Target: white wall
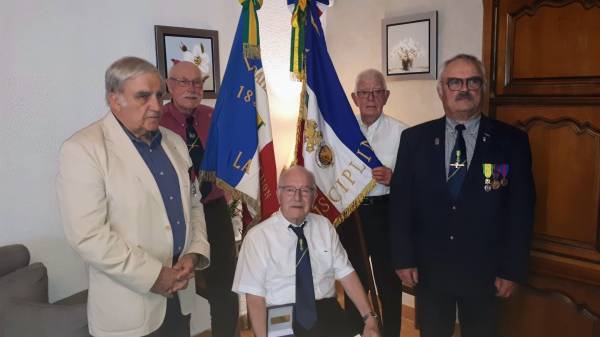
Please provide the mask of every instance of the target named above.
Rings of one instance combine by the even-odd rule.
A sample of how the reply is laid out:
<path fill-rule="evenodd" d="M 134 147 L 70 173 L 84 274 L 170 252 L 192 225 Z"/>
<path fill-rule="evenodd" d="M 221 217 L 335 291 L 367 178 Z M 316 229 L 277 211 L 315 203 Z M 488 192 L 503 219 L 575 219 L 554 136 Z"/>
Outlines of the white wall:
<path fill-rule="evenodd" d="M 329 50 L 341 81 L 348 94 L 353 90 L 355 77 L 358 72 L 367 68 L 382 69 L 381 59 L 382 45 L 381 19 L 390 18 L 436 10 L 438 11 L 438 64 L 458 53 L 469 53 L 480 57 L 482 48 L 482 34 L 483 6 L 481 0 L 415 0 L 411 1 L 381 0 L 362 1 L 358 0 L 338 1 L 329 11 L 327 35 Z M 410 125 L 414 125 L 443 115 L 443 111 L 435 90 L 436 80 L 399 80 L 389 77 L 387 83 L 392 94 L 385 108 L 385 113 L 392 115 Z"/>
<path fill-rule="evenodd" d="M 482 39 L 483 6 L 481 0 L 417 0 L 409 1 L 387 0 L 342 0 L 329 10 L 326 34 L 329 52 L 349 99 L 354 87 L 356 74 L 364 69 L 371 68 L 382 70 L 382 38 L 381 19 L 391 18 L 436 10 L 438 11 L 438 69 L 446 58 L 447 59 L 458 53 L 468 53 L 481 57 Z M 436 92 L 436 80 L 408 80 L 400 81 L 388 76 L 387 84 L 391 94 L 388 102 L 384 109 L 384 113 L 391 115 L 409 125 L 413 125 L 443 116 L 443 110 Z M 414 306 L 413 296 L 403 296 L 404 305 Z"/>
<path fill-rule="evenodd" d="M 82 262 L 66 244 L 57 210 L 54 183 L 57 167 L 57 155 L 60 144 L 75 131 L 100 117 L 107 111 L 103 98 L 103 76 L 107 65 L 123 55 L 135 55 L 155 62 L 153 25 L 157 24 L 219 30 L 221 75 L 224 72 L 240 10 L 239 0 L 181 0 L 165 1 L 153 0 L 105 1 L 33 0 L 27 1 L 3 0 L 0 15 L 0 65 L 0 98 L 3 105 L 0 134 L 0 244 L 25 243 L 32 252 L 32 261 L 42 261 L 49 269 L 51 300 L 59 299 L 85 288 L 87 283 Z M 327 35 L 329 50 L 343 85 L 348 93 L 352 90 L 354 77 L 359 70 L 369 67 L 381 68 L 381 19 L 437 9 L 439 13 L 439 60 L 460 52 L 481 54 L 482 6 L 480 0 L 416 0 L 410 1 L 384 0 L 338 0 L 327 12 Z M 285 164 L 294 141 L 299 85 L 290 80 L 288 69 L 289 55 L 289 13 L 283 0 L 266 0 L 259 14 L 264 65 L 269 88 L 273 132 L 278 168 Z M 442 115 L 441 108 L 435 93 L 435 81 L 390 81 L 391 98 L 386 108 L 387 112 L 412 125 Z M 206 303 L 199 301 L 194 332 L 208 327 Z"/>
<path fill-rule="evenodd" d="M 127 55 L 135 55 L 155 63 L 154 24 L 219 30 L 221 75 L 223 74 L 240 10 L 238 0 L 182 0 L 164 1 L 154 0 L 104 1 L 34 0 L 2 0 L 0 15 L 0 39 L 3 45 L 0 49 L 0 100 L 2 104 L 0 134 L 0 244 L 23 243 L 30 249 L 33 261 L 41 261 L 48 267 L 51 300 L 59 299 L 86 288 L 87 281 L 82 263 L 65 241 L 57 209 L 54 184 L 57 167 L 57 153 L 61 142 L 78 129 L 97 119 L 107 111 L 104 101 L 103 75 L 108 65 L 118 58 Z M 205 302 L 200 301 L 194 325 L 194 332 L 208 327 L 208 314 Z"/>

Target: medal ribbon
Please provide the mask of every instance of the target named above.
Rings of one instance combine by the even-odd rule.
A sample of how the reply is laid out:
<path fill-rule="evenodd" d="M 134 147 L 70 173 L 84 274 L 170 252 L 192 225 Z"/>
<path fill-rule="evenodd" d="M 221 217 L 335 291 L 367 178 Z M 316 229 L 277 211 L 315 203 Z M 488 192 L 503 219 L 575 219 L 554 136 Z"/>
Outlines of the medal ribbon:
<path fill-rule="evenodd" d="M 487 180 L 491 178 L 494 166 L 493 164 L 489 163 L 484 163 L 483 166 L 483 174 Z"/>
<path fill-rule="evenodd" d="M 508 174 L 508 164 L 501 164 L 499 169 L 501 174 L 503 178 L 506 178 Z"/>

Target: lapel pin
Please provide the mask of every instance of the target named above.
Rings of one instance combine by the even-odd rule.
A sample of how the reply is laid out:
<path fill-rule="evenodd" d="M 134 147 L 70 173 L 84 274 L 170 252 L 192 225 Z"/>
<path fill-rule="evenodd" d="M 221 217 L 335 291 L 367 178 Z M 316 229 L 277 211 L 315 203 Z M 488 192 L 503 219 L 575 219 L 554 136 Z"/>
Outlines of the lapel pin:
<path fill-rule="evenodd" d="M 484 136 L 482 137 L 482 141 L 485 142 L 486 142 L 488 138 L 491 138 L 491 135 L 489 133 L 485 132 L 484 131 Z"/>
<path fill-rule="evenodd" d="M 434 140 L 435 147 L 436 146 L 438 146 L 440 142 L 438 137 L 437 136 Z"/>

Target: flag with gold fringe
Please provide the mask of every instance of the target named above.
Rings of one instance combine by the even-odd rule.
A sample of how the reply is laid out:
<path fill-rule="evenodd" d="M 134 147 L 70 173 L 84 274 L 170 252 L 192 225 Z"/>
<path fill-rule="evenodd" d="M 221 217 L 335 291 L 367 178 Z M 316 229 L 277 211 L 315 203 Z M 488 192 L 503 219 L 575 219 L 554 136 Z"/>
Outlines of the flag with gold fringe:
<path fill-rule="evenodd" d="M 291 70 L 295 78 L 302 80 L 302 87 L 295 148 L 295 162 L 309 169 L 315 176 L 318 195 L 312 211 L 326 216 L 336 226 L 355 210 L 363 199 L 375 185 L 371 171 L 375 167 L 382 166 L 368 142 L 363 135 L 339 80 L 328 52 L 319 16 L 329 4 L 329 0 L 288 0 L 292 15 Z"/>
<path fill-rule="evenodd" d="M 276 170 L 266 89 L 266 83 L 261 60 L 259 30 L 259 24 L 256 11 L 262 6 L 262 0 L 240 0 L 242 9 L 237 29 L 213 115 L 202 167 L 204 180 L 216 181 L 218 186 L 231 192 L 236 199 L 241 200 L 250 210 L 253 223 L 267 218 L 279 208 L 276 196 Z"/>

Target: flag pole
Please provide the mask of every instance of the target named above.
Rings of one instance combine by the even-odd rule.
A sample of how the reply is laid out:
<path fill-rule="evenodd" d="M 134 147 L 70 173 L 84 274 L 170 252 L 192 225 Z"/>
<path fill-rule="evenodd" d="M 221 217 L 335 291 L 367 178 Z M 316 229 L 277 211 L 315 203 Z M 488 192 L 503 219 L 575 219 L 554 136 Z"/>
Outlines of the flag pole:
<path fill-rule="evenodd" d="M 362 221 L 358 208 L 353 213 L 353 217 L 356 224 L 359 244 L 360 246 L 360 254 L 367 273 L 367 286 L 369 291 L 370 297 L 373 307 L 373 309 L 380 319 L 380 324 L 383 324 L 383 318 L 380 306 L 379 305 L 378 294 L 379 294 L 378 290 L 374 281 L 374 275 L 370 261 L 365 239 L 362 228 L 363 228 Z"/>

